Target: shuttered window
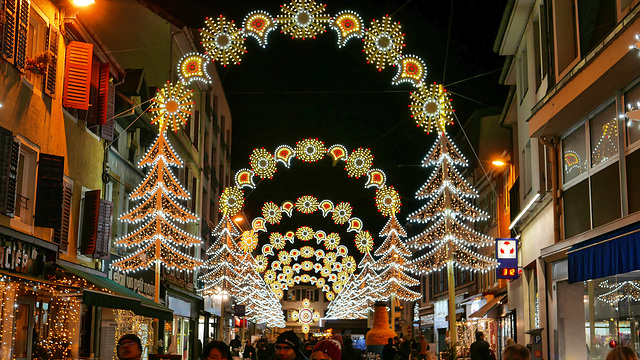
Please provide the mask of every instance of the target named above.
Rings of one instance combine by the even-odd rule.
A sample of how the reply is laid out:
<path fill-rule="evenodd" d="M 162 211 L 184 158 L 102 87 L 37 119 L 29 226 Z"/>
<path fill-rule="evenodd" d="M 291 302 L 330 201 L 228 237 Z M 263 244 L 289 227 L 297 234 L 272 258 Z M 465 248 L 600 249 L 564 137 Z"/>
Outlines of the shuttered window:
<path fill-rule="evenodd" d="M 96 124 L 102 125 L 106 123 L 109 103 L 108 104 L 109 94 L 109 70 L 110 66 L 109 63 L 100 63 L 98 70 L 98 95 L 96 120 Z"/>
<path fill-rule="evenodd" d="M 108 260 L 110 256 L 111 234 L 112 215 L 113 203 L 107 200 L 101 199 L 99 203 L 99 208 L 96 241 L 96 248 L 94 254 L 94 258 Z"/>
<path fill-rule="evenodd" d="M 47 67 L 47 70 L 43 79 L 43 87 L 46 94 L 52 97 L 55 97 L 57 74 L 57 66 L 59 43 L 59 32 L 54 26 L 50 26 L 47 33 L 46 46 L 46 50 L 50 57 L 50 61 Z"/>
<path fill-rule="evenodd" d="M 35 220 L 34 225 L 41 227 L 56 228 L 60 226 L 61 218 L 61 205 L 63 197 L 64 157 L 40 153 L 39 157 L 36 196 Z"/>
<path fill-rule="evenodd" d="M 16 193 L 17 187 L 18 165 L 20 153 L 20 141 L 13 136 L 12 132 L 4 128 L 0 127 L 0 213 L 14 218 L 16 206 Z"/>
<path fill-rule="evenodd" d="M 15 55 L 16 23 L 17 7 L 17 0 L 3 0 L 2 2 L 3 6 L 2 13 L 4 20 L 2 28 L 2 55 L 6 60 L 12 64 L 14 63 Z"/>
<path fill-rule="evenodd" d="M 61 219 L 59 227 L 54 229 L 53 237 L 52 241 L 57 244 L 59 244 L 59 250 L 62 252 L 67 252 L 68 250 L 69 229 L 70 223 L 71 209 L 73 189 L 73 184 L 65 179 L 63 187 L 63 194 L 61 208 Z"/>
<path fill-rule="evenodd" d="M 105 124 L 101 126 L 101 138 L 102 138 L 110 142 L 114 140 L 114 131 L 115 133 L 114 124 L 115 94 L 115 86 L 112 82 L 108 82 L 107 104 L 106 119 Z"/>
<path fill-rule="evenodd" d="M 15 60 L 14 65 L 19 69 L 24 69 L 26 59 L 26 55 L 28 37 L 28 33 L 30 9 L 30 0 L 18 0 L 18 7 L 16 23 L 16 39 Z"/>
<path fill-rule="evenodd" d="M 64 85 L 63 106 L 84 110 L 89 110 L 90 85 L 91 79 L 92 61 L 93 45 L 89 43 L 73 41 L 68 44 L 66 49 L 65 76 Z"/>
<path fill-rule="evenodd" d="M 82 220 L 81 233 L 81 253 L 87 255 L 93 255 L 96 250 L 98 230 L 98 225 L 100 205 L 100 190 L 94 190 L 85 192 Z"/>

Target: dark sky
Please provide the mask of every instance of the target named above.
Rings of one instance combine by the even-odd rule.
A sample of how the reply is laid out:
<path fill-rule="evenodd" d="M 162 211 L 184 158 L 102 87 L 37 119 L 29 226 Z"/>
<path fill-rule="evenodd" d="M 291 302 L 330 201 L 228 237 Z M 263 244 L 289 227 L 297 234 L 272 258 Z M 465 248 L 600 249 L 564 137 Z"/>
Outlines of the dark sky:
<path fill-rule="evenodd" d="M 296 141 L 311 137 L 321 139 L 329 146 L 340 142 L 350 151 L 359 147 L 370 148 L 375 157 L 373 166 L 387 172 L 387 185 L 394 185 L 402 197 L 403 208 L 398 217 L 402 221 L 423 203 L 413 200 L 413 194 L 432 172 L 418 165 L 436 138 L 416 126 L 408 109 L 410 85 L 390 85 L 397 69 L 389 68 L 381 72 L 365 61 L 360 39 L 353 39 L 343 48 L 338 48 L 335 33 L 330 29 L 315 40 L 292 39 L 278 31 L 271 32 L 267 49 L 261 49 L 252 37 L 246 40 L 247 51 L 240 65 L 217 67 L 231 110 L 233 121 L 232 163 L 235 170 L 248 166 L 249 156 L 254 148 L 264 147 L 272 153 L 279 144 L 295 145 Z M 353 10 L 359 13 L 367 28 L 372 19 L 379 19 L 387 13 L 402 24 L 406 46 L 403 53 L 420 56 L 427 65 L 427 83 L 442 82 L 452 95 L 453 106 L 460 121 L 464 122 L 474 110 L 491 108 L 500 113 L 508 88 L 498 85 L 499 72 L 504 60 L 492 51 L 506 0 L 485 1 L 379 0 L 336 0 L 325 2 L 327 13 L 333 15 L 342 10 Z M 364 220 L 365 225 L 376 238 L 385 221 L 377 212 L 374 205 L 375 190 L 363 188 L 366 178 L 347 178 L 343 163 L 333 168 L 330 159 L 311 165 L 294 160 L 290 170 L 280 166 L 273 180 L 263 180 L 254 191 L 244 191 L 248 202 L 245 211 L 251 216 L 257 216 L 264 201 L 280 202 L 308 194 L 338 202 L 350 201 L 354 207 L 354 214 Z M 171 12 L 196 29 L 203 25 L 205 16 L 215 17 L 221 14 L 241 25 L 246 14 L 253 10 L 265 10 L 276 16 L 283 1 L 180 1 L 180 7 Z M 287 226 L 294 230 L 297 224 L 283 223 L 282 232 Z M 299 214 L 295 217 L 305 222 L 312 221 Z M 492 73 L 471 80 L 463 81 L 488 72 Z M 312 222 L 320 223 L 319 217 Z"/>

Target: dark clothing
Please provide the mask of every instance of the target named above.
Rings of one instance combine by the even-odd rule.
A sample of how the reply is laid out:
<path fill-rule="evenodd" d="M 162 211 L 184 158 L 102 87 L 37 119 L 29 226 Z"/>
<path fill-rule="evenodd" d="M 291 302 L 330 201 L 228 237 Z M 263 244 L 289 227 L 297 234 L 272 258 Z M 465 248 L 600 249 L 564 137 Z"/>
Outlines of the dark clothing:
<path fill-rule="evenodd" d="M 383 349 L 382 360 L 394 360 L 395 357 L 397 353 L 397 349 L 395 345 L 391 344 L 386 344 Z"/>
<path fill-rule="evenodd" d="M 470 348 L 470 356 L 471 360 L 491 360 L 491 353 L 489 343 L 483 340 L 478 340 L 472 344 Z"/>
<path fill-rule="evenodd" d="M 295 360 L 308 360 L 308 358 L 301 353 L 300 352 L 296 352 L 296 356 Z M 269 359 L 272 360 L 276 360 L 276 356 L 275 354 Z"/>
<path fill-rule="evenodd" d="M 230 341 L 229 346 L 231 348 L 240 349 L 242 347 L 242 343 L 238 339 L 234 339 Z"/>
<path fill-rule="evenodd" d="M 274 356 L 275 354 L 275 349 L 273 344 L 268 344 L 264 346 L 263 345 L 259 346 L 257 352 L 258 360 L 268 360 Z"/>
<path fill-rule="evenodd" d="M 254 347 L 250 345 L 246 345 L 244 349 L 243 356 L 244 360 L 245 359 L 257 360 L 256 353 L 256 351 Z"/>
<path fill-rule="evenodd" d="M 345 345 L 342 351 L 341 356 L 341 360 L 351 360 L 360 359 L 361 357 L 361 353 L 359 349 L 355 349 L 353 346 Z"/>
<path fill-rule="evenodd" d="M 411 345 L 409 341 L 406 340 L 400 343 L 400 348 L 398 352 L 399 356 L 400 356 L 400 360 L 408 360 L 410 355 L 411 355 Z"/>

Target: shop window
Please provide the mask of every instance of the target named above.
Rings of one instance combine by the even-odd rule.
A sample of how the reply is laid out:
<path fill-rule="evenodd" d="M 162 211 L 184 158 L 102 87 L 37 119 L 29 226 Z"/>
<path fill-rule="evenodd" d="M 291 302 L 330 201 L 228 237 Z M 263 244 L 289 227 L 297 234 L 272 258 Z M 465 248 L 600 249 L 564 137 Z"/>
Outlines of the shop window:
<path fill-rule="evenodd" d="M 565 235 L 566 239 L 590 229 L 590 216 L 589 183 L 586 179 L 564 191 L 563 200 Z"/>
<path fill-rule="evenodd" d="M 635 116 L 631 115 L 627 122 L 626 131 L 626 141 L 628 147 L 636 143 L 640 138 L 640 116 Z M 638 109 L 640 104 L 640 82 L 624 93 L 624 102 L 626 110 Z"/>
<path fill-rule="evenodd" d="M 590 119 L 589 123 L 591 146 L 591 166 L 594 167 L 613 157 L 616 157 L 618 153 L 618 120 L 616 116 L 615 103 L 611 103 L 610 105 Z"/>
<path fill-rule="evenodd" d="M 626 169 L 627 185 L 628 207 L 628 212 L 633 213 L 640 210 L 640 187 L 637 185 L 640 184 L 640 151 L 635 151 L 626 156 Z"/>
<path fill-rule="evenodd" d="M 593 228 L 597 227 L 612 221 L 621 217 L 620 183 L 618 162 L 617 162 L 596 173 L 591 176 L 591 192 L 592 206 Z"/>
<path fill-rule="evenodd" d="M 586 143 L 584 126 L 580 126 L 578 129 L 568 136 L 562 141 L 563 161 L 563 181 L 566 183 L 576 178 L 581 174 L 586 172 L 587 170 Z"/>

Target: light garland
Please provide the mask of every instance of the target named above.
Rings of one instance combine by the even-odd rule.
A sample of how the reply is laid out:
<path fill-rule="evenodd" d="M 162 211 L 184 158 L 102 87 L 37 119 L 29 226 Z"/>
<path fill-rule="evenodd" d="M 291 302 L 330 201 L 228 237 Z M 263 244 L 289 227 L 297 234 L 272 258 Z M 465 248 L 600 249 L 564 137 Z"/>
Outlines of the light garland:
<path fill-rule="evenodd" d="M 366 174 L 370 169 L 372 165 L 373 157 L 369 149 L 364 149 L 360 148 L 353 151 L 349 156 L 346 161 L 345 169 L 350 177 L 358 178 Z"/>
<path fill-rule="evenodd" d="M 630 280 L 610 285 L 607 279 L 599 284 L 600 287 L 606 289 L 611 290 L 606 293 L 599 295 L 597 300 L 612 304 L 617 304 L 621 301 L 627 300 L 634 301 L 640 301 L 640 281 L 636 280 Z"/>
<path fill-rule="evenodd" d="M 239 64 L 242 56 L 246 51 L 243 34 L 234 24 L 233 21 L 227 21 L 222 15 L 215 20 L 208 18 L 205 19 L 205 28 L 200 30 L 202 38 L 202 43 L 207 53 L 213 61 L 217 61 L 224 66 L 231 64 Z"/>
<path fill-rule="evenodd" d="M 297 210 L 305 214 L 309 214 L 314 212 L 318 210 L 319 204 L 318 200 L 315 196 L 306 195 L 299 198 L 298 199 L 295 204 Z"/>
<path fill-rule="evenodd" d="M 240 212 L 244 203 L 243 192 L 237 187 L 227 187 L 220 196 L 219 204 L 219 208 L 220 212 L 229 217 L 233 216 Z"/>
<path fill-rule="evenodd" d="M 353 38 L 362 38 L 364 33 L 363 20 L 358 14 L 353 11 L 347 10 L 343 10 L 336 15 L 331 24 L 331 28 L 336 31 L 338 36 L 337 41 L 339 48 L 344 47 L 349 40 Z"/>
<path fill-rule="evenodd" d="M 251 11 L 245 18 L 243 22 L 242 31 L 244 35 L 250 36 L 256 39 L 262 48 L 266 48 L 269 33 L 277 28 L 277 21 L 275 18 L 265 11 Z"/>
<path fill-rule="evenodd" d="M 423 84 L 414 92 L 410 93 L 411 103 L 409 106 L 412 114 L 411 117 L 415 119 L 417 125 L 423 127 L 424 131 L 428 133 L 435 131 L 445 132 L 445 125 L 453 122 L 452 114 L 453 110 L 448 94 L 442 85 L 436 83 L 429 85 Z"/>
<path fill-rule="evenodd" d="M 267 178 L 271 179 L 276 172 L 277 171 L 275 158 L 267 151 L 263 148 L 259 149 L 254 149 L 252 154 L 250 156 L 250 164 L 255 175 L 256 175 L 262 178 Z"/>
<path fill-rule="evenodd" d="M 327 250 L 335 250 L 338 246 L 340 243 L 341 238 L 339 234 L 334 232 L 335 233 L 331 233 L 325 238 L 324 243 L 324 245 Z"/>
<path fill-rule="evenodd" d="M 316 139 L 309 138 L 303 140 L 296 143 L 295 154 L 297 158 L 304 162 L 316 162 L 322 159 L 327 151 L 323 142 Z"/>
<path fill-rule="evenodd" d="M 324 14 L 325 10 L 325 5 L 319 4 L 312 0 L 294 0 L 289 4 L 281 5 L 281 14 L 276 18 L 281 28 L 281 32 L 294 38 L 315 38 L 317 35 L 326 31 L 325 25 L 329 24 L 331 20 L 331 16 Z"/>
<path fill-rule="evenodd" d="M 271 224 L 279 223 L 282 218 L 282 212 L 279 206 L 272 202 L 268 202 L 263 205 L 262 209 L 262 213 L 265 220 Z"/>
<path fill-rule="evenodd" d="M 397 72 L 392 80 L 392 84 L 397 85 L 403 83 L 410 83 L 415 87 L 419 88 L 422 84 L 426 76 L 426 67 L 422 59 L 414 55 L 407 55 L 399 57 L 396 63 L 397 68 Z"/>
<path fill-rule="evenodd" d="M 383 186 L 376 191 L 376 204 L 378 211 L 382 213 L 383 216 L 394 216 L 399 210 L 401 206 L 400 197 L 397 192 L 392 186 Z"/>
<path fill-rule="evenodd" d="M 296 236 L 299 240 L 303 241 L 307 241 L 311 240 L 314 236 L 315 232 L 311 227 L 307 226 L 300 226 L 296 231 Z"/>
<path fill-rule="evenodd" d="M 185 88 L 182 82 L 174 84 L 167 82 L 162 89 L 158 89 L 156 95 L 152 100 L 154 104 L 148 109 L 152 114 L 151 124 L 157 123 L 159 127 L 159 132 L 165 132 L 170 126 L 172 131 L 177 132 L 178 128 L 187 123 L 187 116 L 192 115 L 193 106 L 195 102 L 191 99 L 193 98 L 192 91 Z"/>
<path fill-rule="evenodd" d="M 178 62 L 177 72 L 179 75 L 181 81 L 185 84 L 190 84 L 191 82 L 198 81 L 207 84 L 211 84 L 212 80 L 207 71 L 206 66 L 210 60 L 207 55 L 204 55 L 196 53 L 189 53 L 184 55 Z"/>
<path fill-rule="evenodd" d="M 363 41 L 364 43 L 364 52 L 368 63 L 373 63 L 380 71 L 388 65 L 394 65 L 398 59 L 402 54 L 402 50 L 404 46 L 404 35 L 401 31 L 401 27 L 399 23 L 392 22 L 391 18 L 387 15 L 378 21 L 374 19 L 371 23 L 369 28 L 365 30 Z"/>
<path fill-rule="evenodd" d="M 333 221 L 337 224 L 343 224 L 348 221 L 352 214 L 353 210 L 350 204 L 346 202 L 342 202 L 335 206 L 332 216 Z"/>

